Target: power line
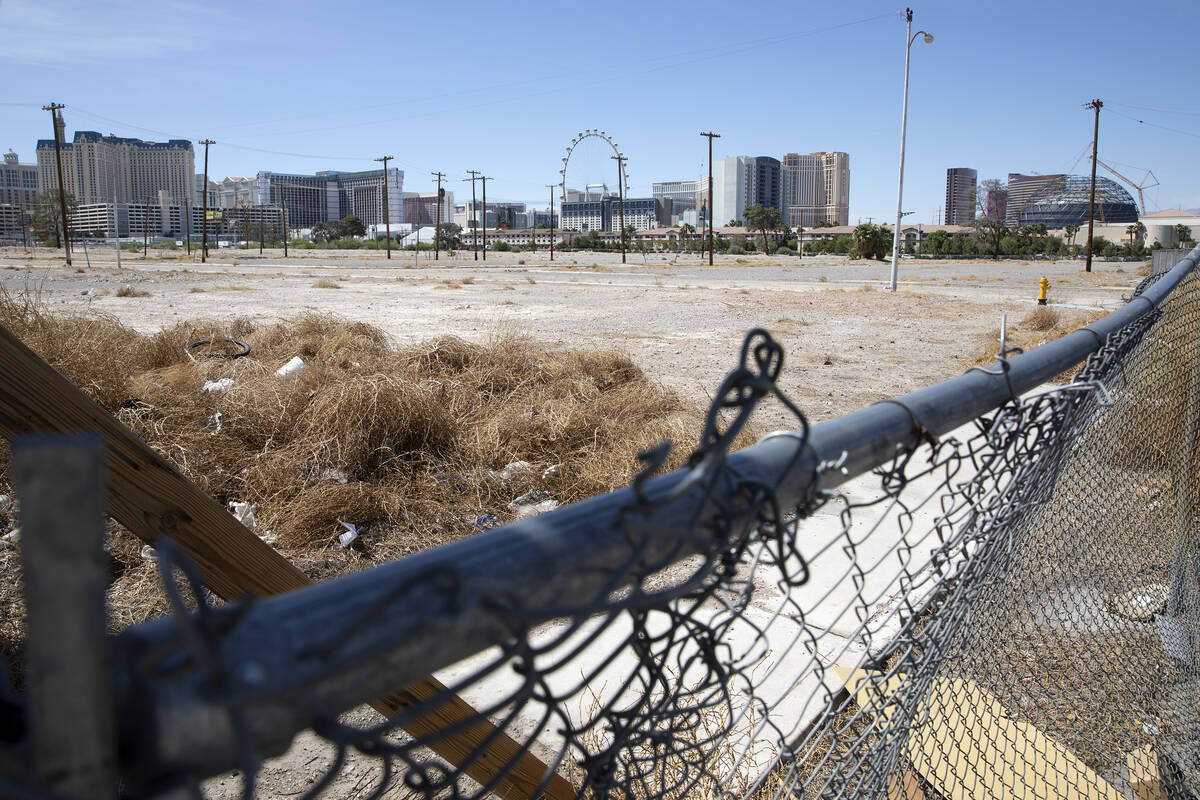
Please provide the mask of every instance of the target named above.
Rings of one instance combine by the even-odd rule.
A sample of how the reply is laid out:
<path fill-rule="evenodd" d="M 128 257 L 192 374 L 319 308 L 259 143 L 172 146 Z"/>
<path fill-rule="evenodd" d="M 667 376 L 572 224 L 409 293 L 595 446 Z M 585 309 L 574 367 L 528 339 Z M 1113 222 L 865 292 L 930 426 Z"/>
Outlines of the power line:
<path fill-rule="evenodd" d="M 806 30 L 747 40 L 722 48 L 698 48 L 647 59 L 628 67 L 626 74 L 635 75 L 672 69 L 682 65 L 715 59 L 787 41 L 823 35 L 839 29 L 856 26 L 895 16 L 899 12 L 889 12 Z M 322 112 L 232 125 L 228 128 L 285 123 L 303 119 L 344 118 L 362 110 L 402 106 L 415 102 L 419 104 L 452 97 L 470 97 L 478 94 L 477 90 L 467 89 L 430 95 L 420 98 L 407 98 Z M 331 126 L 304 130 L 289 130 L 292 134 L 315 133 L 434 116 L 444 112 L 434 109 L 426 113 L 339 124 Z M 561 89 L 554 88 L 521 95 L 508 95 L 496 100 L 472 103 L 472 107 L 501 104 L 558 93 Z M 612 72 L 600 70 L 579 70 L 572 73 L 579 78 L 592 77 L 590 83 L 609 83 L 612 79 Z M 514 83 L 513 87 L 525 85 L 544 85 L 544 78 L 535 78 Z M 264 150 L 262 152 L 303 157 L 316 157 Z M 223 145 L 230 146 L 227 140 L 223 139 Z"/>
<path fill-rule="evenodd" d="M 1117 115 L 1135 122 L 1164 130 L 1180 134 L 1195 138 L 1200 138 L 1200 134 L 1157 124 L 1114 111 L 1109 111 Z"/>
<path fill-rule="evenodd" d="M 1151 107 L 1109 102 L 1109 105 L 1114 105 L 1135 110 L 1148 111 L 1156 113 L 1161 113 L 1188 116 L 1200 116 L 1200 112 L 1154 108 Z"/>

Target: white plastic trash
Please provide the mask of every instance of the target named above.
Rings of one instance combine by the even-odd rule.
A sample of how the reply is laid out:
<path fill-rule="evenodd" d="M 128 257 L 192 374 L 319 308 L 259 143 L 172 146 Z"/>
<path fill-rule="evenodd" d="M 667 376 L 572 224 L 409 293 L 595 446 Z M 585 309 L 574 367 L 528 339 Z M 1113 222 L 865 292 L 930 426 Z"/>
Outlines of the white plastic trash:
<path fill-rule="evenodd" d="M 358 538 L 360 534 L 356 525 L 345 522 L 339 519 L 338 523 L 346 528 L 346 531 L 338 536 L 338 546 L 341 548 L 347 548 Z"/>
<path fill-rule="evenodd" d="M 255 512 L 257 507 L 256 503 L 232 501 L 228 504 L 231 512 L 239 522 L 249 529 L 253 531 L 256 526 Z"/>
<path fill-rule="evenodd" d="M 217 393 L 226 391 L 234 385 L 234 381 L 230 378 L 222 378 L 217 381 L 205 381 L 201 391 L 208 392 L 213 392 Z"/>
<path fill-rule="evenodd" d="M 319 476 L 321 480 L 334 480 L 341 484 L 347 484 L 349 481 L 349 475 L 343 470 L 336 468 L 326 468 L 321 472 Z"/>
<path fill-rule="evenodd" d="M 552 498 L 532 504 L 512 507 L 516 519 L 522 519 L 539 515 L 556 509 L 559 505 L 558 501 Z"/>
<path fill-rule="evenodd" d="M 298 356 L 295 356 L 276 371 L 275 375 L 282 377 L 296 373 L 306 368 L 307 364 Z"/>
<path fill-rule="evenodd" d="M 156 562 L 158 558 L 155 550 L 152 546 L 147 544 L 142 547 L 140 551 L 140 556 L 145 560 L 151 562 Z"/>
<path fill-rule="evenodd" d="M 486 470 L 490 476 L 498 479 L 503 482 L 507 481 L 531 468 L 531 464 L 524 460 L 507 463 L 500 471 Z"/>

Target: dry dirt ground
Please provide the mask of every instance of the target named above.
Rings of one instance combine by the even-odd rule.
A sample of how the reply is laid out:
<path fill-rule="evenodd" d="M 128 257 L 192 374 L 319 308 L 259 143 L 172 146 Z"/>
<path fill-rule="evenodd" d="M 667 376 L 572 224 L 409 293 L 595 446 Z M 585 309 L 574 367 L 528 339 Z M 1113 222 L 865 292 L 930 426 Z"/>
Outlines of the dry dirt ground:
<path fill-rule="evenodd" d="M 124 254 L 118 270 L 112 249 L 76 251 L 73 268 L 66 268 L 59 251 L 40 250 L 31 258 L 18 248 L 0 249 L 0 283 L 9 291 L 38 290 L 52 309 L 95 309 L 145 333 L 186 319 L 243 316 L 269 321 L 306 311 L 328 312 L 376 325 L 403 344 L 447 333 L 474 340 L 511 325 L 553 344 L 622 348 L 648 373 L 702 405 L 735 363 L 742 336 L 753 327 L 764 327 L 779 339 L 787 352 L 781 386 L 815 422 L 960 374 L 1006 312 L 1014 323 L 1035 307 L 1038 278 L 1048 276 L 1052 306 L 1092 317 L 1117 308 L 1138 280 L 1138 263 L 1100 262 L 1087 274 L 1079 261 L 901 261 L 899 292 L 888 292 L 889 264 L 833 258 L 718 257 L 716 266 L 701 265 L 699 256 L 630 255 L 626 265 L 615 254 L 559 253 L 551 264 L 546 253 L 492 253 L 486 262 L 472 260 L 469 253 L 438 261 L 397 251 L 390 262 L 379 252 L 307 251 L 215 251 L 206 262 L 169 253 L 160 258 Z M 779 407 L 767 408 L 755 422 L 763 430 L 791 426 Z M 124 286 L 146 296 L 117 296 Z"/>
<path fill-rule="evenodd" d="M 447 333 L 474 340 L 511 325 L 553 344 L 624 349 L 645 372 L 702 405 L 734 364 L 745 332 L 763 326 L 779 339 L 787 352 L 780 385 L 815 422 L 961 374 L 987 345 L 1004 312 L 1016 322 L 1035 308 L 1038 278 L 1051 280 L 1051 305 L 1065 313 L 1094 318 L 1115 309 L 1139 280 L 1140 263 L 1099 263 L 1087 274 L 1079 261 L 900 262 L 900 291 L 888 292 L 889 264 L 826 258 L 719 257 L 712 268 L 690 257 L 630 255 L 628 265 L 612 254 L 559 253 L 552 264 L 545 253 L 490 254 L 485 264 L 467 254 L 435 261 L 397 252 L 390 262 L 379 252 L 292 251 L 286 259 L 281 252 L 214 251 L 206 263 L 175 253 L 146 259 L 126 253 L 118 270 L 112 249 L 79 251 L 68 269 L 57 251 L 0 250 L 0 284 L 8 292 L 36 291 L 51 310 L 95 310 L 146 333 L 187 319 L 245 317 L 268 322 L 304 311 L 328 312 L 378 326 L 403 344 Z M 329 751 L 310 735 L 301 735 L 288 753 L 262 770 L 258 798 L 300 796 L 329 765 Z M 350 798 L 369 794 L 381 773 L 374 762 L 354 756 L 325 796 Z M 204 793 L 215 800 L 240 796 L 241 778 L 234 773 L 208 781 Z M 768 405 L 753 422 L 758 433 L 793 426 L 782 406 Z M 359 723 L 370 719 L 366 711 L 349 715 Z"/>

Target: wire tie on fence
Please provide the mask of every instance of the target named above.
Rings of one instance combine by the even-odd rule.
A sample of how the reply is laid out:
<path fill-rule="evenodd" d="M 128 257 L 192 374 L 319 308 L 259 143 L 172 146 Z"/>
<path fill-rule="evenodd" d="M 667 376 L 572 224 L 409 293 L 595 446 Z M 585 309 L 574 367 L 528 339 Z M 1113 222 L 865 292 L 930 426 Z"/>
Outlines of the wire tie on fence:
<path fill-rule="evenodd" d="M 1079 329 L 1081 331 L 1086 332 L 1092 335 L 1096 338 L 1098 347 L 1102 347 L 1105 343 L 1107 337 L 1094 330 L 1089 326 L 1085 326 Z"/>
<path fill-rule="evenodd" d="M 848 451 L 843 450 L 837 459 L 820 461 L 815 469 L 818 474 L 831 470 L 838 470 L 844 474 L 848 473 L 844 466 L 848 458 Z"/>
<path fill-rule="evenodd" d="M 909 415 L 913 424 L 917 437 L 919 447 L 920 442 L 928 443 L 932 448 L 936 448 L 940 440 L 929 431 L 925 425 L 921 422 L 915 412 L 907 405 L 903 402 L 897 399 L 887 399 L 878 402 L 874 405 L 887 404 L 894 404 L 905 410 Z"/>
<path fill-rule="evenodd" d="M 1097 401 L 1100 406 L 1105 407 L 1115 405 L 1115 400 L 1103 382 L 1098 379 L 1089 379 L 1091 380 L 1077 381 L 1073 382 L 1060 387 L 1060 391 L 1074 391 L 1087 390 L 1094 391 L 1098 397 Z"/>

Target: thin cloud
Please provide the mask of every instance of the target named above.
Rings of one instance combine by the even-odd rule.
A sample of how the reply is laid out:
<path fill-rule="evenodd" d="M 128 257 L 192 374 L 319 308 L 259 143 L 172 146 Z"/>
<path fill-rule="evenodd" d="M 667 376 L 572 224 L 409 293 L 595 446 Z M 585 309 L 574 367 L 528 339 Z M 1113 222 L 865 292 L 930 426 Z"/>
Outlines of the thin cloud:
<path fill-rule="evenodd" d="M 34 66 L 73 65 L 158 58 L 197 50 L 204 42 L 202 32 L 216 18 L 209 8 L 185 2 L 161 2 L 153 5 L 153 13 L 148 14 L 146 4 L 124 0 L 102 3 L 81 3 L 68 0 L 0 0 L 0 29 L 5 31 L 5 46 L 0 49 L 0 61 L 13 62 Z"/>

